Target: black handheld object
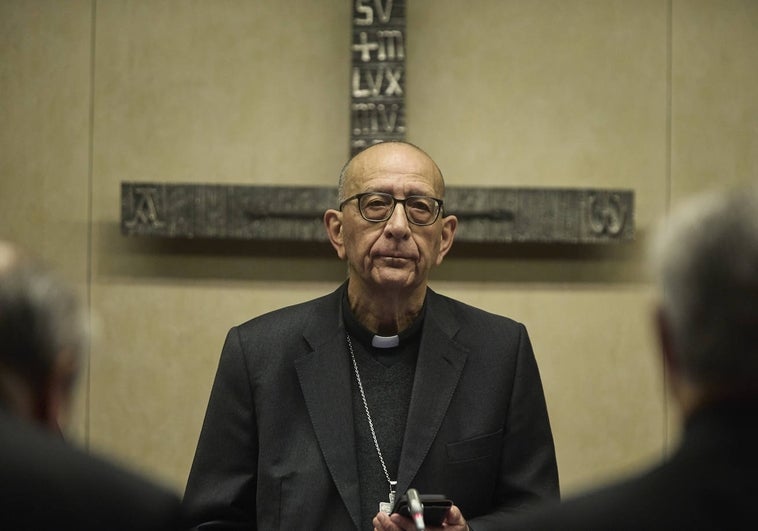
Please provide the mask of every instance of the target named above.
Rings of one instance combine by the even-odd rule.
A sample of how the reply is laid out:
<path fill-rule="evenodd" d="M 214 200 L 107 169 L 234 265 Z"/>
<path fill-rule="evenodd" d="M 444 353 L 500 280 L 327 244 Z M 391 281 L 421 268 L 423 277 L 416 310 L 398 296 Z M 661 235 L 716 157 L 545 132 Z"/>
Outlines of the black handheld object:
<path fill-rule="evenodd" d="M 418 494 L 418 499 L 423 508 L 423 520 L 427 526 L 440 527 L 444 521 L 448 511 L 453 503 L 443 495 L 435 494 Z M 407 493 L 401 497 L 396 503 L 392 512 L 397 513 L 409 518 L 413 518 Z"/>

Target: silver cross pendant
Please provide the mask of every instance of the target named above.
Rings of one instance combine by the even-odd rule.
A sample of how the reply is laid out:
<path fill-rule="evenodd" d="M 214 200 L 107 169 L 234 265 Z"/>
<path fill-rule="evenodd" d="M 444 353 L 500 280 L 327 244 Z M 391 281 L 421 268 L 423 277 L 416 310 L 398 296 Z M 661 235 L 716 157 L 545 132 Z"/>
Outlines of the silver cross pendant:
<path fill-rule="evenodd" d="M 395 485 L 398 483 L 395 481 L 390 481 L 390 485 L 391 489 L 388 497 L 390 501 L 384 502 L 379 502 L 379 510 L 387 514 L 391 514 L 394 507 L 395 499 Z"/>

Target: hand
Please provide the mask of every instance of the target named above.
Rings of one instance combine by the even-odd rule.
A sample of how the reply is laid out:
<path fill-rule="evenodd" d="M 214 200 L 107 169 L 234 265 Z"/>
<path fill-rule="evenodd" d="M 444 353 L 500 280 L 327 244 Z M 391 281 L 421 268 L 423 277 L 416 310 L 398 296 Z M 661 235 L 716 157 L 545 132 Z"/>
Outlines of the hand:
<path fill-rule="evenodd" d="M 373 523 L 375 531 L 417 531 L 414 522 L 409 518 L 404 517 L 396 513 L 388 516 L 385 512 L 380 512 L 373 518 Z M 427 526 L 427 531 L 438 531 L 442 530 L 451 531 L 468 531 L 469 529 L 465 519 L 457 506 L 453 505 L 448 511 L 446 518 L 441 527 L 433 527 Z"/>

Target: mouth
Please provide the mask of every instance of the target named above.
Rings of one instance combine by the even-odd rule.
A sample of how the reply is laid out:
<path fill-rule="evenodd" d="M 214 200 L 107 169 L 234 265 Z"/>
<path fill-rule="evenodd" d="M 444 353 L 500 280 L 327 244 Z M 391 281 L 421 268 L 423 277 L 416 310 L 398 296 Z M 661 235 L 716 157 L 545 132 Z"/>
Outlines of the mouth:
<path fill-rule="evenodd" d="M 415 257 L 407 255 L 397 254 L 379 254 L 375 256 L 375 259 L 384 261 L 390 263 L 401 263 L 411 261 L 415 261 Z"/>

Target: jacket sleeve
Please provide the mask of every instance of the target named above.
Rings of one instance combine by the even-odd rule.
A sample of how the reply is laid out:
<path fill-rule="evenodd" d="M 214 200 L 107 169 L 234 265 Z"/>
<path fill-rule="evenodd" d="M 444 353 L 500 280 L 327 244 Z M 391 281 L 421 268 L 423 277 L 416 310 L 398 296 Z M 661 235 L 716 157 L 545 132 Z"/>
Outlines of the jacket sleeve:
<path fill-rule="evenodd" d="M 183 504 L 190 526 L 194 529 L 256 529 L 256 475 L 258 456 L 258 438 L 254 404 L 247 365 L 240 339 L 239 330 L 235 327 L 228 333 L 221 355 L 199 440 L 184 495 Z"/>
<path fill-rule="evenodd" d="M 510 402 L 507 413 L 502 450 L 499 484 L 495 494 L 495 509 L 489 514 L 469 521 L 472 531 L 486 531 L 492 529 L 503 529 L 502 523 L 514 514 L 542 502 L 558 500 L 560 496 L 557 464 L 554 443 L 541 381 L 534 353 L 525 326 L 519 325 L 518 351 Z"/>

